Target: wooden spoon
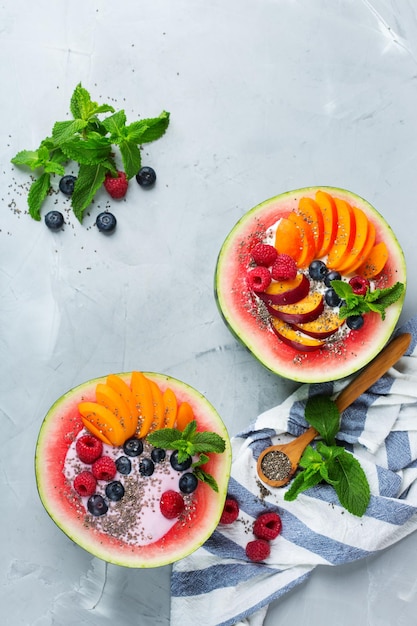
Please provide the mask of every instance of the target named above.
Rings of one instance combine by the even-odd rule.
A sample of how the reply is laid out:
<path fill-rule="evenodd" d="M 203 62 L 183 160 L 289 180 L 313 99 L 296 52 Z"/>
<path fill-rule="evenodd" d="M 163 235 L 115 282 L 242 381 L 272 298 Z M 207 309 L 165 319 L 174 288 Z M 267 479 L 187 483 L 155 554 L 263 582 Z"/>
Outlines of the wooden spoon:
<path fill-rule="evenodd" d="M 303 452 L 307 446 L 319 433 L 311 427 L 288 444 L 268 446 L 260 455 L 257 462 L 257 472 L 262 481 L 272 487 L 280 487 L 287 484 L 297 469 Z M 394 339 L 376 356 L 374 360 L 363 369 L 360 374 L 347 385 L 340 393 L 334 402 L 341 414 L 349 406 L 365 391 L 381 377 L 406 352 L 411 340 L 411 334 L 403 333 Z"/>

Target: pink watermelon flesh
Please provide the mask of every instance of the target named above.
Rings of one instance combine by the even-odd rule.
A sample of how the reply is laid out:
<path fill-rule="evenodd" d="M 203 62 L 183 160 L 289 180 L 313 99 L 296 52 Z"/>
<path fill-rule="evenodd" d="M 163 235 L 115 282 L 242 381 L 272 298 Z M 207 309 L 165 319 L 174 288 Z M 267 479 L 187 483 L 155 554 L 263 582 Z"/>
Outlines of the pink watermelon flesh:
<path fill-rule="evenodd" d="M 105 382 L 106 378 L 98 378 L 87 382 L 71 390 L 55 402 L 44 419 L 37 442 L 35 465 L 37 485 L 41 500 L 49 515 L 68 537 L 91 554 L 111 563 L 134 568 L 146 568 L 166 565 L 182 558 L 196 549 L 206 541 L 217 525 L 222 512 L 226 496 L 231 464 L 231 452 L 229 439 L 226 428 L 216 411 L 206 399 L 194 389 L 174 378 L 154 373 L 144 374 L 156 382 L 163 392 L 168 386 L 174 391 L 178 401 L 186 401 L 191 404 L 199 429 L 217 432 L 226 442 L 226 451 L 220 454 L 209 454 L 211 460 L 202 468 L 216 478 L 219 490 L 218 494 L 206 484 L 200 482 L 193 496 L 192 509 L 185 521 L 176 521 L 172 528 L 159 541 L 141 546 L 133 546 L 111 536 L 85 525 L 86 510 L 81 506 L 80 499 L 63 474 L 64 463 L 69 447 L 83 427 L 78 410 L 78 403 L 85 400 L 95 401 L 95 389 L 98 382 Z M 130 373 L 119 374 L 128 382 Z"/>
<path fill-rule="evenodd" d="M 264 238 L 266 233 L 279 219 L 298 207 L 299 198 L 306 196 L 314 199 L 317 190 L 321 189 L 334 197 L 338 197 L 363 210 L 376 227 L 376 242 L 384 241 L 388 247 L 389 257 L 384 269 L 375 282 L 376 287 L 388 287 L 399 281 L 406 284 L 406 266 L 402 250 L 390 227 L 384 219 L 367 201 L 346 190 L 330 187 L 311 187 L 288 192 L 265 201 L 245 214 L 230 232 L 220 251 L 215 272 L 215 295 L 217 304 L 224 321 L 236 338 L 243 343 L 264 366 L 276 374 L 298 382 L 323 382 L 343 378 L 357 371 L 376 356 L 391 336 L 400 315 L 404 297 L 386 309 L 385 321 L 376 313 L 366 313 L 364 326 L 358 331 L 350 332 L 347 337 L 333 345 L 309 352 L 301 352 L 286 344 L 276 337 L 269 324 L 260 316 L 253 296 L 247 287 L 246 274 L 251 258 L 250 251 L 254 244 Z"/>

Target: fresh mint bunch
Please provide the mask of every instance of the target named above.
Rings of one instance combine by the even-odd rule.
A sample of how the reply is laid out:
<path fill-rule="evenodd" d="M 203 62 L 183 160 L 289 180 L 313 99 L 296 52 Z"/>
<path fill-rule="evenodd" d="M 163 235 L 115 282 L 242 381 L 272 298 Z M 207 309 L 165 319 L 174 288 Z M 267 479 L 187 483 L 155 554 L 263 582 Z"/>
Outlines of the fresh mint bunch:
<path fill-rule="evenodd" d="M 372 292 L 369 287 L 365 295 L 361 295 L 355 294 L 351 286 L 347 283 L 341 280 L 332 280 L 330 284 L 337 294 L 345 303 L 340 308 L 339 316 L 344 319 L 350 316 L 361 315 L 373 311 L 381 315 L 383 321 L 385 318 L 385 310 L 402 297 L 405 288 L 403 283 L 397 282 L 388 288 L 376 289 Z"/>
<path fill-rule="evenodd" d="M 305 419 L 315 428 L 324 440 L 318 442 L 315 448 L 308 446 L 300 459 L 300 466 L 304 469 L 296 475 L 283 498 L 288 501 L 293 501 L 302 492 L 324 481 L 333 487 L 342 506 L 354 515 L 361 517 L 366 512 L 370 499 L 370 490 L 367 478 L 358 460 L 341 446 L 336 445 L 335 437 L 339 428 L 340 414 L 335 403 L 329 398 L 325 396 L 313 396 L 306 402 Z"/>
<path fill-rule="evenodd" d="M 201 481 L 207 483 L 217 492 L 218 486 L 213 476 L 204 471 L 201 467 L 209 461 L 208 453 L 222 453 L 225 449 L 225 442 L 223 438 L 216 433 L 207 431 L 197 432 L 197 422 L 193 420 L 186 425 L 183 431 L 173 428 L 165 428 L 151 432 L 147 437 L 148 442 L 155 447 L 178 451 L 178 461 L 181 463 L 189 457 L 197 457 L 192 466 L 196 477 Z"/>
<path fill-rule="evenodd" d="M 51 176 L 56 175 L 63 176 L 65 172 L 65 165 L 72 161 L 78 164 L 78 172 L 74 190 L 71 200 L 72 208 L 78 220 L 82 222 L 84 213 L 93 200 L 108 173 L 117 175 L 116 154 L 120 155 L 124 170 L 128 179 L 136 175 L 141 167 L 141 145 L 158 139 L 163 136 L 169 124 L 170 113 L 163 111 L 158 117 L 145 119 L 128 124 L 124 110 L 116 111 L 111 105 L 94 103 L 89 93 L 80 83 L 75 89 L 70 102 L 71 120 L 59 121 L 54 124 L 51 135 L 43 140 L 37 150 L 22 150 L 11 160 L 15 165 L 27 167 L 37 174 L 31 185 L 28 196 L 29 213 L 38 222 L 41 218 L 41 207 L 51 188 Z"/>

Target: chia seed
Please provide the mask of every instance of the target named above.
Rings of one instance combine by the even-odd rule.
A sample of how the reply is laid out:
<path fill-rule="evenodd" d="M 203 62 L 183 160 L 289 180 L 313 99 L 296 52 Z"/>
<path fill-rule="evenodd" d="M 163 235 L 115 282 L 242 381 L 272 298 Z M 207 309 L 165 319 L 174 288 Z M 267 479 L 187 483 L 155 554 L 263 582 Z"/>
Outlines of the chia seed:
<path fill-rule="evenodd" d="M 284 453 L 277 450 L 272 450 L 263 457 L 261 464 L 261 468 L 264 474 L 269 480 L 280 481 L 288 477 L 292 468 L 290 458 Z"/>

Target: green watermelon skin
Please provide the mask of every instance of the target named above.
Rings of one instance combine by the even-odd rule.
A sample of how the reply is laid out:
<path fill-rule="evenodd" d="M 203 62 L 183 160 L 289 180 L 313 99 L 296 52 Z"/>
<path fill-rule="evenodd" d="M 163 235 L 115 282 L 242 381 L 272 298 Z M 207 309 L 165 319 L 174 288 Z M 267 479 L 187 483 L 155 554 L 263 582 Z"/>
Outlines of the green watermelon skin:
<path fill-rule="evenodd" d="M 224 507 L 231 465 L 231 453 L 230 442 L 226 428 L 214 408 L 199 392 L 177 379 L 156 373 L 144 372 L 146 376 L 155 381 L 163 392 L 168 386 L 175 392 L 178 401 L 186 401 L 191 404 L 199 429 L 217 432 L 226 442 L 225 453 L 209 455 L 211 459 L 203 468 L 216 478 L 219 489 L 218 494 L 207 485 L 200 482 L 195 493 L 193 518 L 184 523 L 177 522 L 163 538 L 150 545 L 133 547 L 104 533 L 87 528 L 84 523 L 85 512 L 77 496 L 63 474 L 64 461 L 70 445 L 83 427 L 78 410 L 78 403 L 82 401 L 95 400 L 95 390 L 97 383 L 105 383 L 106 377 L 90 380 L 69 391 L 56 401 L 48 412 L 41 427 L 37 442 L 35 458 L 35 472 L 39 496 L 48 514 L 61 530 L 78 545 L 95 556 L 110 563 L 133 568 L 147 568 L 167 565 L 191 553 L 207 540 L 216 527 Z M 126 382 L 130 381 L 130 373 L 119 374 Z"/>
<path fill-rule="evenodd" d="M 376 242 L 383 240 L 388 245 L 389 259 L 383 271 L 376 282 L 376 287 L 387 287 L 399 281 L 406 285 L 406 264 L 402 250 L 391 228 L 375 208 L 362 198 L 344 189 L 324 186 L 303 188 L 273 197 L 256 206 L 245 214 L 232 229 L 223 244 L 217 260 L 214 283 L 215 298 L 220 314 L 232 334 L 269 370 L 281 376 L 298 382 L 317 383 L 341 379 L 359 370 L 375 357 L 390 338 L 401 313 L 405 292 L 401 299 L 386 309 L 386 317 L 383 322 L 377 313 L 366 313 L 365 323 L 361 330 L 349 334 L 340 350 L 333 351 L 321 349 L 310 352 L 301 352 L 277 339 L 276 335 L 260 321 L 254 312 L 253 302 L 247 287 L 245 278 L 250 258 L 250 250 L 254 242 L 263 239 L 266 231 L 280 219 L 296 208 L 301 197 L 305 196 L 313 198 L 319 189 L 348 202 L 363 210 L 376 227 Z"/>

